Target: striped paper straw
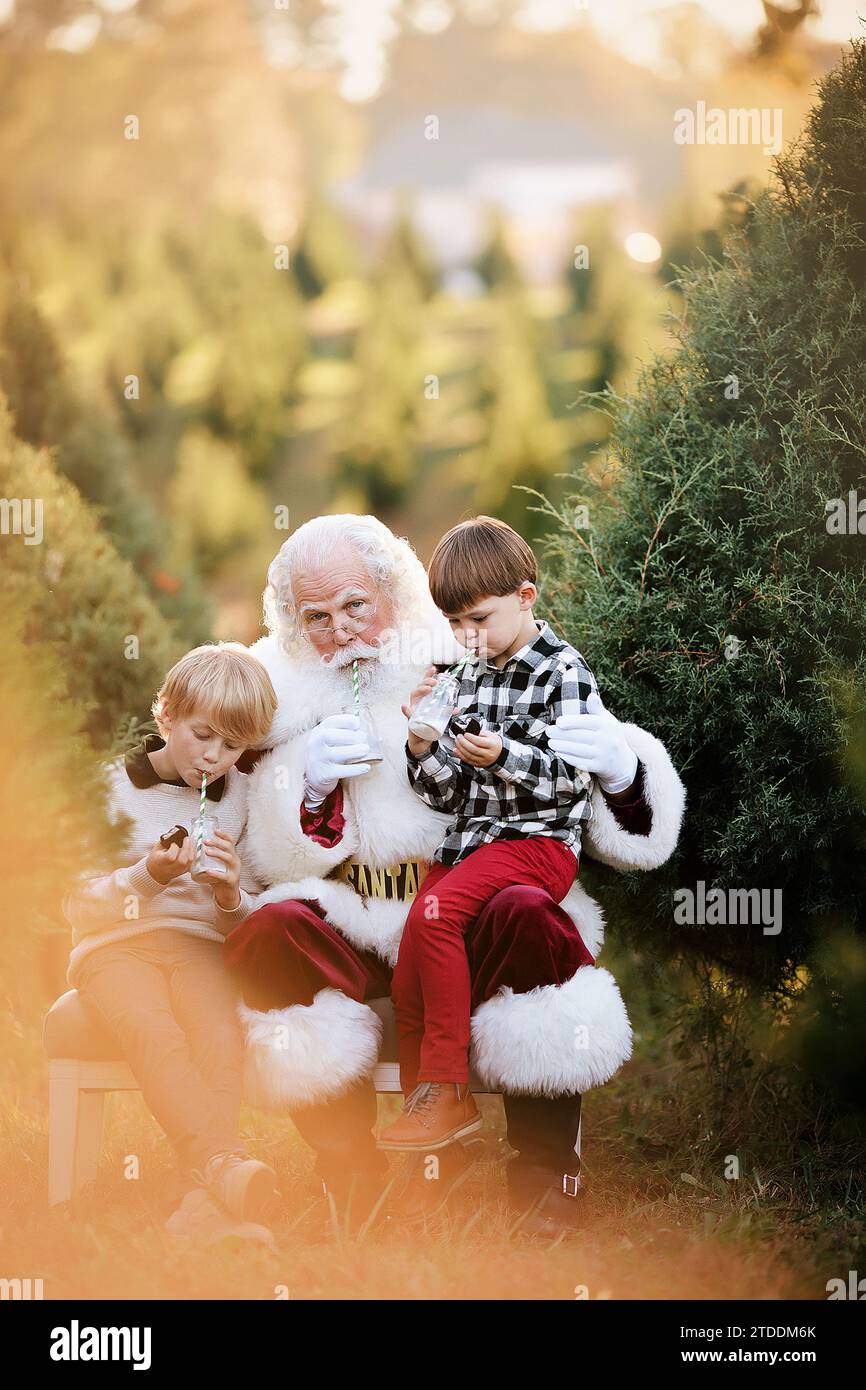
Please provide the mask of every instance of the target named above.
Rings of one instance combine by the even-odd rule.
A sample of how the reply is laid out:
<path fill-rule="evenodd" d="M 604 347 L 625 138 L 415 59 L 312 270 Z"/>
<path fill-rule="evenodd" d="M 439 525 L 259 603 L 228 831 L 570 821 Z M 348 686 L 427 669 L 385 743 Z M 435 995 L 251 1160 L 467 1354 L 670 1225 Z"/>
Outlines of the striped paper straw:
<path fill-rule="evenodd" d="M 199 812 L 197 827 L 196 844 L 196 858 L 201 860 L 203 841 L 207 778 L 205 773 L 203 773 L 201 786 Z"/>
<path fill-rule="evenodd" d="M 463 667 L 466 663 L 474 659 L 474 652 L 467 651 L 466 655 L 457 662 L 451 669 L 451 674 L 457 674 Z"/>
<path fill-rule="evenodd" d="M 356 716 L 360 718 L 360 707 L 361 703 L 360 694 L 359 665 L 357 657 L 352 664 L 352 680 L 354 707 Z"/>

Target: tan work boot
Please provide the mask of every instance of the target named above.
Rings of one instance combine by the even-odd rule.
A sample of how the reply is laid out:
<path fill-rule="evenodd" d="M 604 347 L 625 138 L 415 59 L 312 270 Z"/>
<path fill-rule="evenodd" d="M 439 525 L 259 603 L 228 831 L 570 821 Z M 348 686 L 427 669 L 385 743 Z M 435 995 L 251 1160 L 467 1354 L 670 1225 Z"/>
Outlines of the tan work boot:
<path fill-rule="evenodd" d="M 379 1148 L 392 1150 L 429 1152 L 446 1146 L 480 1128 L 482 1119 L 467 1085 L 461 1083 L 424 1081 L 420 1083 L 407 1098 L 403 1111 L 398 1120 L 383 1130 L 378 1141 Z"/>
<path fill-rule="evenodd" d="M 275 1249 L 273 1233 L 265 1226 L 247 1221 L 239 1222 L 227 1216 L 204 1188 L 196 1188 L 186 1194 L 182 1202 L 165 1223 L 164 1229 L 171 1247 L 180 1252 L 210 1247 L 228 1238 L 250 1241 Z"/>
<path fill-rule="evenodd" d="M 403 1189 L 390 1204 L 387 1213 L 387 1225 L 393 1228 L 409 1227 L 433 1217 L 445 1207 L 452 1196 L 464 1185 L 474 1170 L 474 1155 L 470 1146 L 457 1142 L 435 1154 L 435 1167 L 431 1162 L 432 1154 L 416 1154 L 406 1161 L 411 1165 L 408 1181 Z"/>
<path fill-rule="evenodd" d="M 275 1172 L 267 1165 L 239 1153 L 227 1152 L 215 1155 L 208 1161 L 201 1176 L 202 1183 L 221 1206 L 233 1217 L 242 1222 L 265 1222 L 273 1213 L 278 1196 Z"/>

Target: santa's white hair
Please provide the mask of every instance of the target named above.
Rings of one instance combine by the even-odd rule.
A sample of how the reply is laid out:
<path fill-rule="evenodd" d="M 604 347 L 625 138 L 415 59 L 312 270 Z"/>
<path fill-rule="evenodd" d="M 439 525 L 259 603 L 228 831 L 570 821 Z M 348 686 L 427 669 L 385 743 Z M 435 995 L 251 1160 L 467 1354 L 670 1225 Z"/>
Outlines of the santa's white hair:
<path fill-rule="evenodd" d="M 392 608 L 394 630 L 405 632 L 417 626 L 435 629 L 442 621 L 430 595 L 426 571 L 408 540 L 397 536 L 373 515 L 337 514 L 316 517 L 304 523 L 285 541 L 269 566 L 263 600 L 265 624 L 287 655 L 310 657 L 309 647 L 302 636 L 294 593 L 295 581 L 299 575 L 326 569 L 340 551 L 352 550 L 357 553 L 375 585 L 387 593 Z"/>

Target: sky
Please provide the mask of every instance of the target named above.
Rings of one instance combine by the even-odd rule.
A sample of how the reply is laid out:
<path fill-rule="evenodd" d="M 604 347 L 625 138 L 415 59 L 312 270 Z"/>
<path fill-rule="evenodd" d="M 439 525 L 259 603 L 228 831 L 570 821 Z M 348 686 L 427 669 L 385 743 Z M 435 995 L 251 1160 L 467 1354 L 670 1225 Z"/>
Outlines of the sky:
<path fill-rule="evenodd" d="M 641 65 L 655 67 L 658 57 L 658 28 L 652 16 L 679 7 L 681 0 L 599 0 L 588 9 L 591 24 L 608 44 Z M 854 3 L 850 0 L 820 0 L 821 15 L 806 20 L 805 32 L 826 40 L 843 42 L 865 31 L 858 23 L 858 10 L 866 16 L 866 0 Z M 745 39 L 754 34 L 765 18 L 761 0 L 703 0 L 699 8 L 735 38 Z M 547 10 L 573 8 L 573 0 L 527 0 L 527 8 L 540 15 Z M 790 4 L 783 4 L 779 8 L 796 8 Z"/>
<path fill-rule="evenodd" d="M 387 48 L 398 28 L 397 15 L 403 15 L 420 32 L 436 33 L 448 26 L 454 13 L 450 0 L 323 0 L 323 15 L 318 25 L 319 51 L 309 62 L 314 66 L 336 66 L 342 72 L 340 90 L 347 100 L 361 103 L 375 98 L 387 79 Z M 660 43 L 665 12 L 683 7 L 683 0 L 522 0 L 512 22 L 528 31 L 554 31 L 589 21 L 605 43 L 632 61 L 664 74 Z M 83 0 L 80 17 L 54 30 L 48 43 L 53 47 L 82 52 L 97 39 L 101 26 L 98 10 L 108 15 L 134 11 L 136 0 L 95 0 L 96 11 Z M 820 0 L 820 14 L 806 21 L 806 33 L 839 44 L 866 31 L 859 21 L 858 11 L 866 16 L 866 0 Z M 738 40 L 752 36 L 765 18 L 761 0 L 700 0 L 699 9 Z M 259 3 L 258 10 L 266 14 L 266 42 L 271 59 L 276 66 L 295 67 L 300 55 L 292 33 L 292 0 L 275 1 L 271 13 Z M 473 11 L 480 22 L 500 10 L 497 0 L 464 0 L 464 9 Z M 11 15 L 16 4 L 23 7 L 28 0 L 0 0 L 0 25 Z"/>
<path fill-rule="evenodd" d="M 579 0 L 525 0 L 521 21 L 526 28 L 558 28 L 570 21 L 575 12 L 586 14 L 598 32 L 607 36 L 619 47 L 634 42 L 637 48 L 650 46 L 642 36 L 651 31 L 652 25 L 647 22 L 653 14 L 680 7 L 682 0 L 597 0 L 593 3 L 581 4 Z M 753 32 L 765 18 L 761 0 L 701 0 L 700 8 L 734 35 L 744 36 Z M 821 15 L 808 20 L 809 30 L 826 39 L 845 39 L 857 32 L 857 12 L 866 13 L 866 5 L 844 0 L 821 0 Z M 795 8 L 790 2 L 779 8 Z M 638 36 L 633 40 L 629 31 Z"/>
<path fill-rule="evenodd" d="M 361 102 L 374 99 L 387 79 L 387 45 L 397 28 L 396 16 L 402 12 L 420 32 L 439 33 L 452 19 L 453 6 L 446 0 L 352 0 L 325 0 L 328 16 L 322 26 L 323 42 L 336 48 L 343 71 L 340 89 L 346 100 Z M 682 0 L 524 0 L 514 16 L 514 24 L 528 31 L 551 32 L 588 21 L 607 45 L 634 62 L 664 74 L 660 43 L 663 33 L 665 12 L 683 7 Z M 821 0 L 821 14 L 806 20 L 806 31 L 818 38 L 841 43 L 866 31 L 858 22 L 858 9 L 866 15 L 866 0 Z M 761 0 L 702 0 L 697 7 L 737 39 L 750 40 L 765 18 Z M 464 9 L 473 11 L 479 20 L 498 11 L 497 0 L 464 0 Z M 272 26 L 276 42 L 281 30 L 286 60 L 291 63 L 294 56 L 281 15 Z"/>

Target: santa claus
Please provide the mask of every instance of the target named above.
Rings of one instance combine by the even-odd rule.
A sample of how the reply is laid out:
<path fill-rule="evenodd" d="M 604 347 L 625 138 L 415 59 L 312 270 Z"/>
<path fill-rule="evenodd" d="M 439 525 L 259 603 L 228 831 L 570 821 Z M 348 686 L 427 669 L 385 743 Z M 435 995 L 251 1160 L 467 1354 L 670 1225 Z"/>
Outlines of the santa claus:
<path fill-rule="evenodd" d="M 430 598 L 425 571 L 410 545 L 372 516 L 335 515 L 307 521 L 287 539 L 269 568 L 264 610 L 270 634 L 253 646 L 270 673 L 280 702 L 265 752 L 251 772 L 246 859 L 266 889 L 253 913 L 226 940 L 226 961 L 241 983 L 247 1044 L 246 1097 L 256 1105 L 288 1112 L 317 1155 L 317 1171 L 339 1207 L 352 1192 L 356 1210 L 368 1210 L 380 1189 L 386 1162 L 375 1142 L 376 1100 L 371 1077 L 381 1049 L 383 1012 L 406 914 L 451 819 L 418 798 L 407 777 L 405 702 L 431 664 L 448 664 L 464 654 Z M 526 1218 L 525 1229 L 554 1231 L 573 1223 L 580 1185 L 579 1132 L 582 1092 L 606 1082 L 631 1055 L 631 1028 L 612 974 L 594 964 L 604 939 L 602 911 L 577 880 L 561 903 L 539 888 L 514 885 L 499 892 L 481 912 L 466 941 L 472 980 L 472 1066 L 484 1088 L 503 1095 L 509 1143 L 519 1152 L 508 1168 L 509 1200 Z M 593 775 L 590 817 L 582 836 L 582 852 L 618 869 L 651 869 L 663 863 L 676 847 L 685 791 L 664 747 L 654 736 L 601 710 L 593 717 L 567 715 L 556 733 L 563 758 L 574 739 L 574 758 Z M 426 1183 L 417 1200 L 422 1207 L 448 1186 Z"/>

